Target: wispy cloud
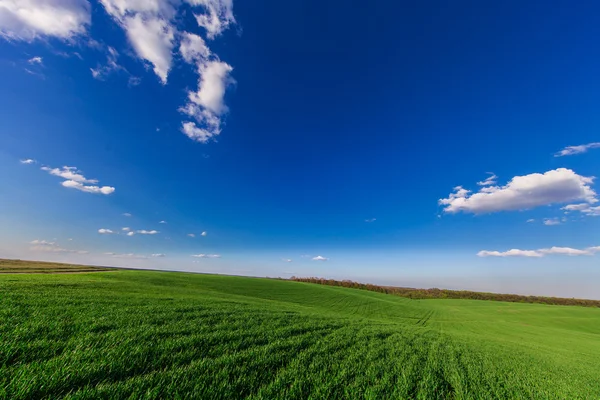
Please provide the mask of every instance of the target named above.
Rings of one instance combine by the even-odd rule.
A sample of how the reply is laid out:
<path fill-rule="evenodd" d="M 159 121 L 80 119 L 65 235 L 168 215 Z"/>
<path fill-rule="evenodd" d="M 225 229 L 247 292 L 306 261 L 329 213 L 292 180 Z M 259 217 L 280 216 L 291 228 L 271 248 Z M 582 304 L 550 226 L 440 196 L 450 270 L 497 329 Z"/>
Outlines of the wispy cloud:
<path fill-rule="evenodd" d="M 600 252 L 600 246 L 590 247 L 583 249 L 578 249 L 567 247 L 560 247 L 552 246 L 554 247 L 535 250 L 528 250 L 512 249 L 504 252 L 494 251 L 481 251 L 476 254 L 480 257 L 543 257 L 547 255 L 557 255 L 580 256 L 584 255 L 587 256 L 591 256 L 599 252 Z"/>
<path fill-rule="evenodd" d="M 561 209 L 568 212 L 576 211 L 588 216 L 600 216 L 600 206 L 593 206 L 588 203 L 582 203 L 578 204 L 567 205 Z"/>
<path fill-rule="evenodd" d="M 313 257 L 312 260 L 315 261 L 327 261 L 330 259 L 325 257 L 318 255 L 320 256 Z"/>
<path fill-rule="evenodd" d="M 371 219 L 366 219 L 365 222 L 370 223 L 375 222 L 376 220 L 376 218 L 369 218 Z"/>
<path fill-rule="evenodd" d="M 159 224 L 167 224 L 167 222 L 163 220 L 159 221 Z"/>
<path fill-rule="evenodd" d="M 193 233 L 188 233 L 187 236 L 193 238 L 195 238 L 195 234 Z"/>
<path fill-rule="evenodd" d="M 151 254 L 151 257 L 158 258 L 162 258 L 166 256 L 166 254 L 160 253 L 154 253 L 156 254 Z"/>
<path fill-rule="evenodd" d="M 572 170 L 564 168 L 548 171 L 543 174 L 537 173 L 512 178 L 505 186 L 486 186 L 481 188 L 479 192 L 470 194 L 472 192 L 460 186 L 454 188 L 454 192 L 447 198 L 439 200 L 439 204 L 443 206 L 446 213 L 456 213 L 461 212 L 479 214 L 517 210 L 531 209 L 539 206 L 563 203 L 579 200 L 592 204 L 598 201 L 596 193 L 592 188 L 594 177 L 585 177 L 577 174 Z"/>
<path fill-rule="evenodd" d="M 36 163 L 36 160 L 32 159 L 23 159 L 19 161 L 21 162 L 19 163 L 27 165 L 34 164 Z"/>
<path fill-rule="evenodd" d="M 137 230 L 136 233 L 144 235 L 154 235 L 159 233 L 159 231 L 153 230 Z"/>
<path fill-rule="evenodd" d="M 126 217 L 131 217 L 132 215 L 133 214 L 127 212 L 122 214 L 122 215 Z"/>
<path fill-rule="evenodd" d="M 484 180 L 482 181 L 477 182 L 477 185 L 482 186 L 486 186 L 495 185 L 498 177 L 494 174 L 492 173 L 488 173 L 490 176 Z"/>
<path fill-rule="evenodd" d="M 194 254 L 196 255 L 192 255 L 192 257 L 201 258 L 221 258 L 221 255 L 217 254 Z"/>
<path fill-rule="evenodd" d="M 116 232 L 113 232 L 113 231 L 109 229 L 102 228 L 98 230 L 98 233 L 103 234 L 113 234 Z"/>
<path fill-rule="evenodd" d="M 29 243 L 33 245 L 30 248 L 31 251 L 39 252 L 62 253 L 83 254 L 87 254 L 90 252 L 83 250 L 79 250 L 67 249 L 60 246 L 54 241 L 38 240 L 34 240 Z"/>
<path fill-rule="evenodd" d="M 293 260 L 288 258 L 282 258 L 282 261 L 290 263 L 291 262 L 293 262 Z"/>
<path fill-rule="evenodd" d="M 127 232 L 131 231 L 131 228 L 127 227 L 123 227 L 122 229 L 121 227 L 121 230 Z"/>
<path fill-rule="evenodd" d="M 600 148 L 600 142 L 593 142 L 595 143 L 590 143 L 582 145 L 574 146 L 568 146 L 553 155 L 556 157 L 568 156 L 585 153 L 589 150 L 592 149 Z"/>
<path fill-rule="evenodd" d="M 100 64 L 95 68 L 90 68 L 93 78 L 100 80 L 104 80 L 112 73 L 121 71 L 129 73 L 125 68 L 117 63 L 117 61 L 119 54 L 112 46 L 108 46 L 106 51 L 107 56 L 106 63 L 101 65 Z"/>
<path fill-rule="evenodd" d="M 530 223 L 531 223 L 535 222 L 535 219 L 529 219 L 525 222 Z"/>

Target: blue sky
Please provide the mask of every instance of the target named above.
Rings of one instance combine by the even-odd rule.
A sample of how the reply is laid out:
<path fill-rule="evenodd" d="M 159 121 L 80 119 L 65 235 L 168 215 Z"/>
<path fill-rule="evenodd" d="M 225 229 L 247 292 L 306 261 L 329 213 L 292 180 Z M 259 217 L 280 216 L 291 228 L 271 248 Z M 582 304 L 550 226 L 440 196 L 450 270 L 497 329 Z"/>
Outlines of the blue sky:
<path fill-rule="evenodd" d="M 600 214 L 597 178 L 600 174 L 600 38 L 599 7 L 591 2 L 504 2 L 500 4 L 434 2 L 420 5 L 406 2 L 379 2 L 376 7 L 349 7 L 346 1 L 323 1 L 247 3 L 228 0 L 101 0 L 41 0 L 29 4 L 7 0 L 0 7 L 0 256 L 109 265 L 263 276 L 320 276 L 389 284 L 599 298 Z"/>

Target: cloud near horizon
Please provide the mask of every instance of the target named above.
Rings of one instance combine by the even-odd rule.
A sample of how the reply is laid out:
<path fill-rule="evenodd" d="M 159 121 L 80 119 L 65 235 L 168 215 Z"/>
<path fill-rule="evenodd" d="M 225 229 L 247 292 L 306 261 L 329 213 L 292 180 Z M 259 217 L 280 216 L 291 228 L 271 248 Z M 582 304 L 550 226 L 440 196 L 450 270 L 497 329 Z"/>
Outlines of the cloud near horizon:
<path fill-rule="evenodd" d="M 583 249 L 578 249 L 566 247 L 558 247 L 554 246 L 549 248 L 534 250 L 528 250 L 512 249 L 504 252 L 483 250 L 477 253 L 477 256 L 482 257 L 543 257 L 547 255 L 558 255 L 579 256 L 583 255 L 588 256 L 594 255 L 600 251 L 600 246 L 590 247 Z"/>

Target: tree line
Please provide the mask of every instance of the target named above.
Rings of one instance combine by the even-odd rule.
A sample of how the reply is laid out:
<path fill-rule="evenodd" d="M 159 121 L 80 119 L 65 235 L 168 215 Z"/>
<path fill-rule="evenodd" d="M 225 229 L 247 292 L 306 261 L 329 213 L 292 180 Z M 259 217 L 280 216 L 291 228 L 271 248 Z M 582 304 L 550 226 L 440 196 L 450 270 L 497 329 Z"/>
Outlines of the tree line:
<path fill-rule="evenodd" d="M 346 280 L 339 281 L 337 280 L 314 277 L 297 277 L 293 276 L 289 279 L 294 281 L 365 290 L 394 295 L 414 299 L 463 299 L 486 300 L 527 303 L 535 303 L 555 305 L 564 305 L 594 307 L 600 307 L 600 300 L 593 300 L 570 298 L 549 297 L 541 296 L 529 296 L 513 294 L 505 294 L 457 290 L 440 289 L 436 288 L 420 289 L 403 287 L 383 286 L 366 283 L 367 284 Z"/>

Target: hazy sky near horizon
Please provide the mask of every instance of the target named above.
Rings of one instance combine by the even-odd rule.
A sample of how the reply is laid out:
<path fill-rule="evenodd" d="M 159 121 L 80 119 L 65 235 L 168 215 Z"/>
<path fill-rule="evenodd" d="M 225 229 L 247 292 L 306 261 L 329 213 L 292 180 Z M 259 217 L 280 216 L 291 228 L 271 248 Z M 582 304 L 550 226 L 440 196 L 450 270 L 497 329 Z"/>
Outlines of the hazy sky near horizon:
<path fill-rule="evenodd" d="M 0 257 L 259 276 L 321 276 L 385 284 L 600 298 L 600 207 L 598 178 L 600 171 L 600 6 L 591 2 L 504 2 L 500 4 L 431 2 L 426 4 L 380 1 L 371 7 L 334 0 L 293 2 L 267 1 L 250 3 L 227 0 L 43 0 L 27 3 L 5 0 L 0 7 Z"/>

